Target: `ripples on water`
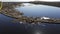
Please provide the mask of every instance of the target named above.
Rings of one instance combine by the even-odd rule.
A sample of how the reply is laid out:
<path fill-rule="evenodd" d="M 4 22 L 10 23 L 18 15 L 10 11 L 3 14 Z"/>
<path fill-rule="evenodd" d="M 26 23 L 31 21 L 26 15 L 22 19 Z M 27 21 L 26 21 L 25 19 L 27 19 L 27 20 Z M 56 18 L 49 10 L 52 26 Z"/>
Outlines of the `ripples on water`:
<path fill-rule="evenodd" d="M 27 24 L 29 23 L 23 24 L 21 24 L 17 22 L 18 23 L 14 23 L 11 21 L 15 19 L 11 18 L 5 16 L 1 14 L 0 15 L 0 32 L 11 32 L 18 33 L 19 32 L 21 34 L 51 34 L 56 33 L 54 34 L 60 33 L 60 24 L 49 24 L 43 23 L 45 24 L 42 23 L 38 25 L 39 24 L 33 24 L 35 25 L 31 24 Z"/>

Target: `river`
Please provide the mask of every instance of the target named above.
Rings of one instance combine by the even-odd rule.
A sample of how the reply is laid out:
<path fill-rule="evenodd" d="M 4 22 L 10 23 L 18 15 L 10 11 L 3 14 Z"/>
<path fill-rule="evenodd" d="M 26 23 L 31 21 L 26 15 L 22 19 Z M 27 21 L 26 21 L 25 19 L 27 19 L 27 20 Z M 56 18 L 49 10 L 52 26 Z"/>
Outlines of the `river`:
<path fill-rule="evenodd" d="M 37 5 L 39 4 L 35 5 L 37 4 L 33 5 L 35 4 L 23 3 L 24 6 L 19 7 L 21 8 L 16 8 L 20 11 L 23 12 L 25 16 L 32 16 L 37 17 L 35 16 L 39 17 L 43 17 L 44 16 L 56 18 L 60 18 L 59 13 L 60 15 L 60 8 L 58 7 L 51 6 L 45 5 Z"/>
<path fill-rule="evenodd" d="M 0 32 L 10 32 L 24 34 L 60 34 L 60 24 L 48 24 L 46 23 L 42 24 L 44 23 L 38 24 L 33 24 L 35 25 L 31 24 L 26 24 L 28 23 L 24 24 L 20 24 L 19 22 L 13 22 L 11 21 L 15 19 L 8 17 L 1 14 L 0 15 Z M 45 5 L 36 5 L 27 3 L 23 3 L 24 6 L 18 7 L 16 9 L 24 13 L 24 16 L 35 16 L 33 17 L 39 16 L 37 17 L 44 16 L 53 17 L 60 18 L 59 13 L 60 15 L 60 8 L 58 7 L 49 6 Z"/>

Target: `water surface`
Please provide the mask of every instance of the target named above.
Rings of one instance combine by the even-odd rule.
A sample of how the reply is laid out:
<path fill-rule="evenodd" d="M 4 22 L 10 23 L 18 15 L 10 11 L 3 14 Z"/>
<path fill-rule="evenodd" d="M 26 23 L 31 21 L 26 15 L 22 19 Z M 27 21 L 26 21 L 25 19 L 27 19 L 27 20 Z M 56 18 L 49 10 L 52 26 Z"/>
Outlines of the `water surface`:
<path fill-rule="evenodd" d="M 21 34 L 60 34 L 60 24 L 48 24 L 46 23 L 36 24 L 32 25 L 34 24 L 27 24 L 29 23 L 23 24 L 18 23 L 20 22 L 13 22 L 11 21 L 15 19 L 13 18 L 12 18 L 5 16 L 1 14 L 0 15 L 0 32 L 9 32 L 18 33 L 19 32 Z M 25 6 L 22 6 L 16 9 L 20 10 L 18 11 L 24 12 L 24 16 L 46 16 L 53 17 L 60 18 L 59 14 L 60 14 L 59 10 L 60 12 L 60 8 L 56 7 L 49 6 L 43 5 L 39 5 L 29 4 L 25 4 Z"/>
<path fill-rule="evenodd" d="M 35 5 L 37 4 L 33 5 L 35 4 L 23 3 L 25 5 L 17 8 L 19 11 L 23 12 L 25 16 L 40 16 L 38 17 L 46 16 L 51 17 L 60 18 L 59 14 L 60 16 L 60 8 L 59 7 L 55 7 L 46 5 Z"/>

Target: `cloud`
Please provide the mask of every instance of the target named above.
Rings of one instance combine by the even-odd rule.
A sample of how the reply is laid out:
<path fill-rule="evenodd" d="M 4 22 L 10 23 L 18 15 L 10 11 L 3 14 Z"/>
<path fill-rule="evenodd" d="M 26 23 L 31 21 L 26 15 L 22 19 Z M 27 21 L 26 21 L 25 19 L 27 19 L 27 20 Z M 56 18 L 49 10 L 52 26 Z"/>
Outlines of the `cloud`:
<path fill-rule="evenodd" d="M 5 2 L 25 2 L 32 1 L 36 1 L 34 0 L 0 0 L 0 1 Z M 37 0 L 40 1 L 60 1 L 60 0 Z"/>
<path fill-rule="evenodd" d="M 42 1 L 60 1 L 60 0 L 39 0 Z"/>

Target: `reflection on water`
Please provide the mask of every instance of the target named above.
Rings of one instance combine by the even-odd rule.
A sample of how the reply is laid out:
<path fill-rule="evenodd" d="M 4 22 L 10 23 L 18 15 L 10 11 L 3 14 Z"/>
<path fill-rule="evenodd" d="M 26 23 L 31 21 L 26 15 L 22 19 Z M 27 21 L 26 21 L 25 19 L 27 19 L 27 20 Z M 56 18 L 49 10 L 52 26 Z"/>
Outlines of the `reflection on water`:
<path fill-rule="evenodd" d="M 22 6 L 33 6 L 35 4 L 33 4 L 25 3 L 27 4 L 23 3 L 22 2 Z"/>
<path fill-rule="evenodd" d="M 59 13 L 60 15 L 60 8 L 51 6 L 41 5 L 28 4 L 25 3 L 24 5 L 26 6 L 21 6 L 20 8 L 18 7 L 17 9 L 22 12 L 23 12 L 25 16 L 44 16 L 53 17 L 60 18 Z M 29 5 L 30 5 L 30 6 L 29 7 Z M 57 15 L 57 13 L 58 13 L 58 14 Z"/>
<path fill-rule="evenodd" d="M 24 24 L 21 24 L 17 22 L 18 23 L 14 23 L 11 21 L 15 19 L 11 18 L 10 18 L 1 14 L 0 15 L 0 32 L 12 32 L 17 33 L 15 32 L 19 33 L 18 32 L 21 34 L 58 34 L 56 33 L 60 34 L 60 24 L 51 24 L 43 23 L 45 24 L 42 23 L 38 25 L 39 24 L 33 24 L 35 25 L 31 24 L 26 24 L 28 23 Z M 31 7 L 31 5 L 27 6 L 21 6 L 20 8 L 16 8 L 19 10 L 24 12 L 24 15 L 29 16 L 44 16 L 55 17 L 59 18 L 60 17 L 59 14 L 60 9 L 59 11 L 60 8 L 48 6 L 42 5 L 35 5 L 33 3 Z M 25 3 L 25 5 L 26 5 L 26 4 Z M 58 14 L 57 15 L 57 13 L 58 13 Z"/>
<path fill-rule="evenodd" d="M 10 18 L 1 14 L 0 15 L 0 32 L 11 32 L 18 33 L 19 32 L 21 34 L 55 34 L 59 33 L 60 34 L 60 24 L 49 24 L 43 23 L 45 24 L 42 23 L 38 25 L 39 24 L 33 24 L 35 25 L 30 24 L 26 24 L 14 23 L 10 21 L 14 19 L 12 18 Z"/>

